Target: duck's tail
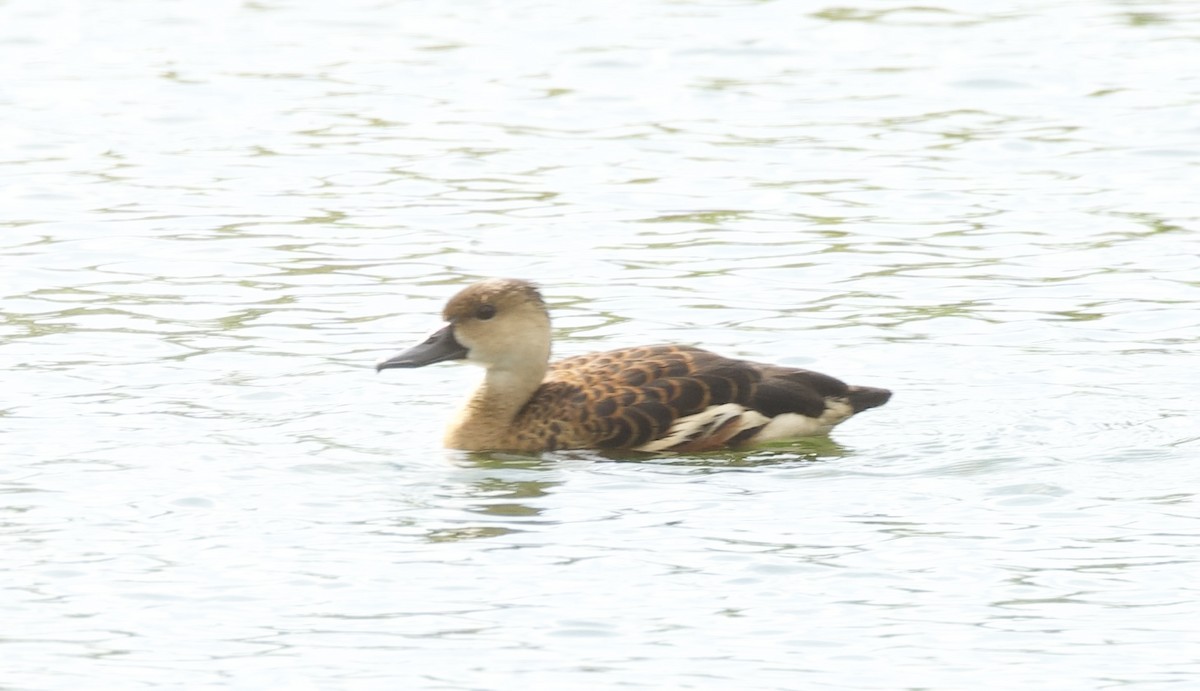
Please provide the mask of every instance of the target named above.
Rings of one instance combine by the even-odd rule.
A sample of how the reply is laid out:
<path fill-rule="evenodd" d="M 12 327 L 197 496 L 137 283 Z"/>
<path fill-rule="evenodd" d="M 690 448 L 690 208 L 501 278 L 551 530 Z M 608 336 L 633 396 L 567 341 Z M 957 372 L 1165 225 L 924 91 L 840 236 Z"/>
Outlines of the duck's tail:
<path fill-rule="evenodd" d="M 846 398 L 855 413 L 883 405 L 888 402 L 892 395 L 890 390 L 880 388 L 861 386 L 848 386 L 849 391 Z"/>

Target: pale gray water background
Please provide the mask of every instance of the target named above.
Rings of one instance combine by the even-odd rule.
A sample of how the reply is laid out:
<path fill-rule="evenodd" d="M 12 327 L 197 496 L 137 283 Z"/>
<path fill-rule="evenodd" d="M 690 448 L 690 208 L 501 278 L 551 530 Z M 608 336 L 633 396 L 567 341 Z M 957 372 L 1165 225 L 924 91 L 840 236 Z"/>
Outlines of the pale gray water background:
<path fill-rule="evenodd" d="M 208 2 L 13 0 L 0 3 L 0 253 L 4 319 L 0 339 L 0 689 L 673 689 L 1200 689 L 1200 403 L 1200 6 L 1193 2 L 1029 1 L 902 3 L 616 1 L 612 2 Z M 751 453 L 616 463 L 594 454 L 462 456 L 439 449 L 440 426 L 476 373 L 451 365 L 375 375 L 370 365 L 435 328 L 442 301 L 465 283 L 488 274 L 536 278 L 555 307 L 559 355 L 663 340 L 706 345 L 720 352 L 808 367 L 898 392 L 890 405 L 848 422 L 828 440 Z"/>

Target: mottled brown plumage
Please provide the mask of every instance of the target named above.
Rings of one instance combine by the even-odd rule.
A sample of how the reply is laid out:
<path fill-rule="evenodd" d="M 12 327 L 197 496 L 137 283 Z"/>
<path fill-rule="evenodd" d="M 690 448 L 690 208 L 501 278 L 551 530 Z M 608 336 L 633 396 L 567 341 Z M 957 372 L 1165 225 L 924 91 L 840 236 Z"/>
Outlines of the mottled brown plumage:
<path fill-rule="evenodd" d="M 550 338 L 549 319 L 544 302 L 533 284 L 515 279 L 490 279 L 466 288 L 451 299 L 442 313 L 448 324 L 423 343 L 379 364 L 377 368 L 416 367 L 450 359 L 466 359 L 487 367 L 485 379 L 446 433 L 446 445 L 460 449 L 534 451 L 582 448 L 685 452 L 714 450 L 824 433 L 857 412 L 884 404 L 892 395 L 885 389 L 849 386 L 832 377 L 806 370 L 726 358 L 698 348 L 669 345 L 637 347 L 572 357 L 548 365 Z"/>

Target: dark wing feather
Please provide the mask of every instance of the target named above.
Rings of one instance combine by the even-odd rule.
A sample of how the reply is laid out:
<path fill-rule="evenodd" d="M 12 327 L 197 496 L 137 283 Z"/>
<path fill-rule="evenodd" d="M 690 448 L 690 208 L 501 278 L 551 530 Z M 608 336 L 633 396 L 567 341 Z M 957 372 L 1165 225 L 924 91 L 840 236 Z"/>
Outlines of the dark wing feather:
<path fill-rule="evenodd" d="M 848 402 L 855 413 L 883 405 L 889 400 L 892 394 L 890 390 L 880 388 L 848 385 L 836 378 L 809 370 L 764 364 L 763 368 L 766 381 L 772 384 L 781 384 L 796 397 L 796 406 L 806 399 L 818 415 L 824 410 L 824 399 L 839 399 Z M 821 399 L 821 408 L 817 409 L 814 403 L 816 399 Z M 804 412 L 798 408 L 793 412 Z"/>
<path fill-rule="evenodd" d="M 765 378 L 752 400 L 752 407 L 768 417 L 789 413 L 797 413 L 810 417 L 818 417 L 826 410 L 826 398 L 839 398 L 847 395 L 849 387 L 838 379 L 812 371 L 771 365 L 761 366 Z"/>
<path fill-rule="evenodd" d="M 552 365 L 543 389 L 557 390 L 565 385 L 577 392 L 570 402 L 574 407 L 564 414 L 564 408 L 542 405 L 546 396 L 541 389 L 522 414 L 532 416 L 551 411 L 557 416 L 570 415 L 579 435 L 575 443 L 600 448 L 634 448 L 665 436 L 678 419 L 698 413 L 711 406 L 727 403 L 749 404 L 761 375 L 754 364 L 722 357 L 700 349 L 681 346 L 658 346 L 626 349 L 565 359 Z"/>

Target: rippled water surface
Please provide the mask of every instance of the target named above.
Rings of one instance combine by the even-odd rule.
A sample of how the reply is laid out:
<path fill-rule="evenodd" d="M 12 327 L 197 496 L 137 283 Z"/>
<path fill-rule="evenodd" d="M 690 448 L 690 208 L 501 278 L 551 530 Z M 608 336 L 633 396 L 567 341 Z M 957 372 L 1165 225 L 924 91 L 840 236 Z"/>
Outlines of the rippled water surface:
<path fill-rule="evenodd" d="M 10 0 L 0 3 L 0 284 L 2 288 L 0 436 L 0 688 L 481 689 L 1183 689 L 1200 687 L 1200 425 L 1198 419 L 1200 319 L 1200 12 L 1194 2 L 1106 1 L 821 4 L 807 1 L 213 2 Z M 372 363 L 437 327 L 440 304 L 464 283 L 493 274 L 537 279 L 554 308 L 558 355 L 664 340 L 703 345 L 724 353 L 806 367 L 898 392 L 889 405 L 846 422 L 832 437 L 758 452 L 632 461 L 583 452 L 538 456 L 457 454 L 439 448 L 440 428 L 474 374 L 452 365 L 374 375 Z"/>

